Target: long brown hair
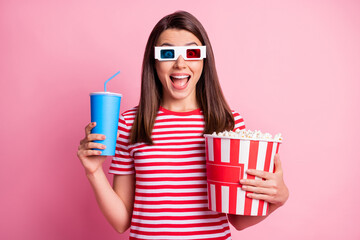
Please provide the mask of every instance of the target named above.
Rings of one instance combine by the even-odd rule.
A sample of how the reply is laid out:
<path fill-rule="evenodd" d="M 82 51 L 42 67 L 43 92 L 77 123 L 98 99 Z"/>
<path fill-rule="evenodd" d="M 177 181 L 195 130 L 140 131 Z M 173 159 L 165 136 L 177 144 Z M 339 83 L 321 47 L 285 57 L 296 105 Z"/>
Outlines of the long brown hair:
<path fill-rule="evenodd" d="M 207 34 L 201 23 L 195 17 L 189 13 L 184 11 L 178 11 L 164 17 L 156 24 L 149 37 L 145 50 L 142 69 L 141 95 L 135 119 L 131 130 L 130 141 L 131 144 L 142 142 L 153 144 L 151 137 L 155 121 L 161 101 L 162 95 L 162 86 L 155 69 L 154 47 L 160 35 L 164 30 L 171 29 L 177 29 L 186 30 L 194 34 L 206 48 L 206 57 L 204 61 L 202 74 L 196 86 L 196 97 L 199 105 L 204 115 L 205 124 L 204 133 L 209 133 L 218 132 L 226 130 L 232 130 L 234 127 L 234 119 L 231 111 L 225 99 L 221 89 L 215 65 L 215 61 L 211 45 Z"/>

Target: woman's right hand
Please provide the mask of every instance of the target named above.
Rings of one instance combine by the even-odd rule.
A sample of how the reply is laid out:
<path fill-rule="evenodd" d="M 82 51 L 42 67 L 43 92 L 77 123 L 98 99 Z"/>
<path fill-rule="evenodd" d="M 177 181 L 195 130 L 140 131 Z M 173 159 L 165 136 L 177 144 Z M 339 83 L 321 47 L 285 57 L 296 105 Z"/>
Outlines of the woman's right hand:
<path fill-rule="evenodd" d="M 101 156 L 101 151 L 97 150 L 92 150 L 95 148 L 100 149 L 104 149 L 107 147 L 106 146 L 100 143 L 96 143 L 92 141 L 97 140 L 103 140 L 105 139 L 105 135 L 99 134 L 91 134 L 91 129 L 93 129 L 96 125 L 95 121 L 87 125 L 85 129 L 85 138 L 80 141 L 80 146 L 79 144 L 77 155 L 85 169 L 87 175 L 88 174 L 92 174 L 96 172 L 97 171 L 102 169 L 102 164 L 106 158 L 106 156 Z"/>

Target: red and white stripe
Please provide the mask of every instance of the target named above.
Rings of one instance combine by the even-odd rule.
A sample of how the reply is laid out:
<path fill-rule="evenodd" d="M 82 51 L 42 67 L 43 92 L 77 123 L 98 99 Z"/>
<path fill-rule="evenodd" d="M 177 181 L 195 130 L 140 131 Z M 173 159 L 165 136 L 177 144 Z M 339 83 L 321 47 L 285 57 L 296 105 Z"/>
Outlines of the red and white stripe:
<path fill-rule="evenodd" d="M 271 141 L 260 141 L 239 139 L 235 139 L 206 135 L 207 175 L 209 198 L 208 206 L 211 210 L 219 212 L 241 215 L 258 216 L 265 216 L 268 212 L 268 202 L 261 200 L 251 199 L 246 196 L 247 192 L 243 191 L 239 182 L 239 178 L 252 179 L 256 177 L 246 174 L 246 169 L 254 169 L 272 172 L 274 171 L 274 157 L 279 148 L 279 143 Z"/>
<path fill-rule="evenodd" d="M 119 136 L 117 142 L 116 154 L 112 161 L 109 172 L 115 174 L 136 174 L 136 185 L 133 215 L 130 230 L 130 239 L 192 239 L 215 240 L 232 239 L 226 215 L 222 213 L 213 212 L 208 209 L 206 170 L 205 141 L 203 136 L 204 124 L 203 114 L 200 110 L 184 113 L 176 113 L 160 108 L 157 116 L 152 134 L 154 145 L 150 146 L 142 143 L 130 145 L 128 139 L 135 116 L 136 108 L 122 114 L 119 121 Z M 244 129 L 244 121 L 238 113 L 234 113 L 236 128 Z"/>

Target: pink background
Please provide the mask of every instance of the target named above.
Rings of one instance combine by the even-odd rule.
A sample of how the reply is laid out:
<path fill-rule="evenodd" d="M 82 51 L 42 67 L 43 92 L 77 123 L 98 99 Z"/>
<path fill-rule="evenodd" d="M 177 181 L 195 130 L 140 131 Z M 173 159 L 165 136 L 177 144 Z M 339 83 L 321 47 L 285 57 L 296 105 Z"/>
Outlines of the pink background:
<path fill-rule="evenodd" d="M 327 1 L 309 0 L 287 1 L 200 1 L 186 0 L 175 3 L 171 1 L 63 1 L 34 0 L 30 1 L 0 1 L 0 95 L 1 117 L 0 218 L 0 239 L 126 239 L 128 233 L 120 235 L 113 230 L 101 214 L 76 153 L 79 141 L 84 135 L 84 127 L 90 121 L 89 92 L 102 90 L 104 81 L 120 69 L 121 74 L 109 83 L 109 90 L 123 93 L 121 112 L 136 105 L 139 97 L 140 73 L 144 47 L 151 29 L 161 17 L 178 9 L 189 10 L 204 24 L 213 45 L 217 67 L 223 90 L 230 105 L 242 114 L 249 129 L 259 129 L 273 133 L 283 132 L 284 142 L 280 149 L 286 182 L 290 190 L 290 197 L 287 203 L 262 223 L 240 232 L 232 228 L 233 239 L 360 239 L 360 197 L 359 184 L 360 156 L 359 152 L 360 52 L 360 1 Z M 109 166 L 109 158 L 104 169 Z"/>

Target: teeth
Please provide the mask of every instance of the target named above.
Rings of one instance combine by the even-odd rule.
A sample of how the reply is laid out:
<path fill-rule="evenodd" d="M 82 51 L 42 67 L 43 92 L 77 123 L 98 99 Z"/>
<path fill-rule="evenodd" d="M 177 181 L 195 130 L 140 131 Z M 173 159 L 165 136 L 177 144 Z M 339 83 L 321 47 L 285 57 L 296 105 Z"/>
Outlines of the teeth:
<path fill-rule="evenodd" d="M 186 75 L 182 75 L 184 76 L 170 76 L 173 78 L 180 79 L 187 78 L 190 76 Z"/>

